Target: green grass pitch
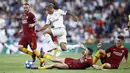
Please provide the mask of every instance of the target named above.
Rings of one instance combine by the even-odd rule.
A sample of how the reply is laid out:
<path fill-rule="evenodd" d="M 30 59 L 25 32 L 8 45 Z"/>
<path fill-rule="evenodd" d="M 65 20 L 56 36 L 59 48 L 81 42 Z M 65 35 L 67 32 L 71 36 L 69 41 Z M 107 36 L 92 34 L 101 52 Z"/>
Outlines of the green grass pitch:
<path fill-rule="evenodd" d="M 26 69 L 24 66 L 25 61 L 29 59 L 31 59 L 31 57 L 27 55 L 23 54 L 25 55 L 17 55 L 19 54 L 15 55 L 6 55 L 2 54 L 4 55 L 0 55 L 0 73 L 130 73 L 130 69 L 123 69 L 124 67 L 124 59 L 121 63 L 120 68 L 115 70 L 116 69 L 104 71 L 96 70 L 92 69 L 94 68 L 90 68 L 83 70 L 61 70 L 57 69 L 41 70 L 36 70 Z M 82 55 L 80 54 L 75 54 L 71 53 L 73 54 L 62 54 L 59 58 L 69 57 L 78 58 Z M 36 66 L 39 66 L 39 60 L 37 59 L 35 63 Z M 47 60 L 45 60 L 47 65 L 53 63 Z M 99 60 L 98 65 L 101 65 Z M 130 57 L 129 59 L 129 66 L 130 64 Z M 129 54 L 130 56 L 130 53 Z"/>

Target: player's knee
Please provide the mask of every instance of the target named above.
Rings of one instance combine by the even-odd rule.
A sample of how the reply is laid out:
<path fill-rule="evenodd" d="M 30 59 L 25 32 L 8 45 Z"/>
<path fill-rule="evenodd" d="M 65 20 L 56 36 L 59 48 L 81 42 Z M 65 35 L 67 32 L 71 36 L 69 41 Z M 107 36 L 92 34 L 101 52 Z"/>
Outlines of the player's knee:
<path fill-rule="evenodd" d="M 18 48 L 20 51 L 22 50 L 23 46 L 21 45 L 19 45 Z"/>
<path fill-rule="evenodd" d="M 104 64 L 103 68 L 106 69 L 110 69 L 111 67 L 112 66 L 108 63 L 104 63 Z"/>
<path fill-rule="evenodd" d="M 102 57 L 103 56 L 104 58 L 105 54 L 105 51 L 101 49 L 99 51 Z"/>
<path fill-rule="evenodd" d="M 32 49 L 33 54 L 35 52 L 37 51 L 34 49 Z"/>
<path fill-rule="evenodd" d="M 61 43 L 60 46 L 62 50 L 62 51 L 66 51 L 67 50 L 66 45 L 65 43 Z"/>

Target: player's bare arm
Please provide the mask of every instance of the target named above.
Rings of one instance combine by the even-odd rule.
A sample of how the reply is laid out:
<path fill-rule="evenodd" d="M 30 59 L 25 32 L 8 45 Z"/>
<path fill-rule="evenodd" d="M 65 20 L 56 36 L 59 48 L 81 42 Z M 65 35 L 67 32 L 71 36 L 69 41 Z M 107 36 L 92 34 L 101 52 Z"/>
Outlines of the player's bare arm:
<path fill-rule="evenodd" d="M 125 67 L 123 68 L 128 69 L 128 57 L 125 62 Z"/>
<path fill-rule="evenodd" d="M 48 24 L 44 24 L 46 25 L 42 28 L 38 30 L 35 31 L 38 32 L 46 30 L 50 25 Z"/>
<path fill-rule="evenodd" d="M 39 21 L 34 18 L 35 23 L 29 25 L 29 27 L 39 26 Z"/>
<path fill-rule="evenodd" d="M 98 43 L 97 48 L 99 51 L 101 49 L 102 45 L 102 43 Z"/>
<path fill-rule="evenodd" d="M 123 68 L 128 69 L 128 50 L 126 50 L 125 57 L 125 67 Z"/>
<path fill-rule="evenodd" d="M 74 21 L 77 22 L 78 21 L 78 17 L 73 13 L 71 11 L 67 11 L 67 15 L 68 14 L 72 16 Z"/>

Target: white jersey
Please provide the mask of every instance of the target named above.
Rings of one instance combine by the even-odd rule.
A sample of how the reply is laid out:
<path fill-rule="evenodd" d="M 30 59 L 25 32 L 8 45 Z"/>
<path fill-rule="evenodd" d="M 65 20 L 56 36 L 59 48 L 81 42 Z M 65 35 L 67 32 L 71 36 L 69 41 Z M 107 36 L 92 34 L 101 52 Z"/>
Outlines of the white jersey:
<path fill-rule="evenodd" d="M 53 28 L 57 28 L 61 27 L 65 28 L 64 24 L 63 23 L 63 15 L 66 15 L 67 11 L 64 11 L 60 9 L 56 10 L 54 10 L 53 14 L 48 14 L 47 17 L 46 24 L 52 24 L 50 25 L 55 27 Z"/>
<path fill-rule="evenodd" d="M 4 28 L 6 26 L 5 21 L 4 19 L 0 18 L 0 28 Z"/>
<path fill-rule="evenodd" d="M 5 29 L 2 29 L 1 28 L 4 28 L 6 25 L 5 20 L 1 18 L 0 18 L 0 43 L 3 43 L 7 41 L 6 32 L 5 34 Z"/>

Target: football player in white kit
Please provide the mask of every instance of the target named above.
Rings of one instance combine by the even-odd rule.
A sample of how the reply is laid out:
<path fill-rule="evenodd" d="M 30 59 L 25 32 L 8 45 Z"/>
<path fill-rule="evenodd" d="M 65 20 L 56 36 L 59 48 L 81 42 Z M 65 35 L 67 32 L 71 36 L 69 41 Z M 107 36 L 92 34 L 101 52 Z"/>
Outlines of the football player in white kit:
<path fill-rule="evenodd" d="M 4 48 L 4 45 L 7 49 L 6 53 L 9 54 L 10 54 L 10 50 L 11 51 L 14 53 L 18 51 L 19 50 L 15 49 L 17 48 L 12 45 L 10 45 L 6 42 L 9 42 L 7 37 L 6 34 L 5 30 L 6 28 L 6 24 L 4 18 L 2 18 L 2 13 L 0 13 L 0 43 Z M 2 50 L 2 49 L 1 48 L 1 50 Z"/>
<path fill-rule="evenodd" d="M 59 43 L 62 50 L 62 51 L 66 51 L 68 48 L 66 46 L 67 41 L 66 34 L 67 36 L 65 25 L 64 27 L 63 20 L 63 16 L 67 14 L 71 15 L 74 21 L 77 22 L 78 21 L 78 17 L 73 13 L 69 11 L 64 11 L 60 9 L 55 10 L 54 8 L 54 4 L 50 3 L 48 3 L 46 7 L 46 9 L 48 13 L 46 22 L 44 27 L 38 30 L 37 31 L 37 32 L 42 31 L 43 31 L 44 34 L 52 34 L 53 36 L 57 36 L 58 38 L 58 43 Z M 51 29 L 47 29 L 50 25 L 51 27 Z"/>

